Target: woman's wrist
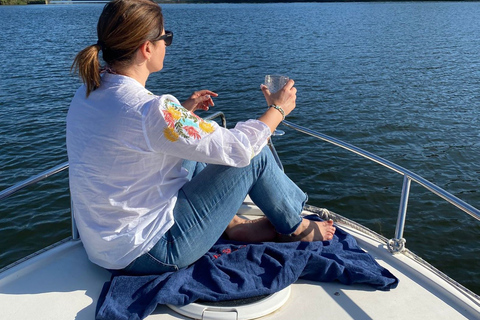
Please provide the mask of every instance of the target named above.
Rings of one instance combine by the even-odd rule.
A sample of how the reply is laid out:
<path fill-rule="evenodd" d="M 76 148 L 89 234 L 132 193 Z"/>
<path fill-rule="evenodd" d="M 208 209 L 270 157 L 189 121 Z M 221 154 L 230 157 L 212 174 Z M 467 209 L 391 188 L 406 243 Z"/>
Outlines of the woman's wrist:
<path fill-rule="evenodd" d="M 281 122 L 283 118 L 283 116 L 280 111 L 277 110 L 269 107 L 264 114 L 260 117 L 257 119 L 265 123 L 271 130 L 272 133 Z"/>
<path fill-rule="evenodd" d="M 273 108 L 277 110 L 277 111 L 281 113 L 283 119 L 281 120 L 285 120 L 285 118 L 286 116 L 284 111 L 283 108 L 275 104 L 273 104 L 269 106 L 269 108 Z"/>

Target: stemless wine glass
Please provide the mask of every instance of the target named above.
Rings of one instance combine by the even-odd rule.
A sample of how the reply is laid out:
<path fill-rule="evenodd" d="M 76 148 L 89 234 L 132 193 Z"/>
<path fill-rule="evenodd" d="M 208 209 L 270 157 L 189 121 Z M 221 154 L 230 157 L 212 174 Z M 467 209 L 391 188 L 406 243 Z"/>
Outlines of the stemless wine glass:
<path fill-rule="evenodd" d="M 284 87 L 289 80 L 289 77 L 281 75 L 266 75 L 265 78 L 265 84 L 271 93 L 274 93 L 278 91 Z M 280 136 L 285 134 L 285 132 L 281 130 L 276 130 L 271 134 L 275 136 Z"/>

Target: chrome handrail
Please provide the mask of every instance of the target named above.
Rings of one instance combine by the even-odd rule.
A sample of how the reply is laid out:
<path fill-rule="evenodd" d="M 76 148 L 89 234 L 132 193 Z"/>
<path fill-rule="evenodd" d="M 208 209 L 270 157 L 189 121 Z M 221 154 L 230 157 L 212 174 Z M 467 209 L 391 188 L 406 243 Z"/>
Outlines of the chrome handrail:
<path fill-rule="evenodd" d="M 14 185 L 4 190 L 0 191 L 0 200 L 6 198 L 24 188 L 36 183 L 40 181 L 64 170 L 68 168 L 68 161 L 58 165 L 45 171 L 44 171 L 37 175 L 33 176 Z"/>
<path fill-rule="evenodd" d="M 58 173 L 68 168 L 69 164 L 68 161 L 44 171 L 36 175 L 22 181 L 4 190 L 0 191 L 0 200 L 4 199 L 29 186 L 49 177 Z M 79 240 L 79 234 L 76 225 L 74 217 L 74 210 L 72 202 L 71 205 L 71 210 L 72 232 L 72 240 Z M 221 125 L 226 128 L 226 118 L 223 112 L 217 112 L 205 118 L 207 120 L 212 120 L 216 118 L 221 118 Z"/>
<path fill-rule="evenodd" d="M 221 118 L 222 124 L 222 125 L 225 129 L 227 127 L 226 118 L 223 112 L 219 111 L 220 112 L 215 112 L 215 113 L 205 118 L 207 120 L 212 120 L 216 118 Z"/>
<path fill-rule="evenodd" d="M 399 211 L 395 233 L 395 238 L 389 240 L 387 244 L 390 252 L 399 252 L 404 249 L 405 241 L 403 237 L 411 181 L 414 181 L 476 219 L 480 221 L 480 210 L 467 203 L 446 191 L 420 176 L 392 162 L 382 158 L 372 153 L 340 140 L 295 124 L 288 121 L 282 121 L 283 124 L 297 131 L 314 137 L 330 143 L 352 152 L 388 168 L 404 176 Z M 62 171 L 68 168 L 68 162 L 64 162 L 39 174 L 18 183 L 4 190 L 0 191 L 0 200 L 5 198 L 28 186 Z M 220 117 L 222 121 L 222 126 L 226 127 L 226 121 L 225 116 L 222 112 L 218 112 L 205 119 L 211 120 L 215 118 Z M 77 240 L 78 236 L 73 216 L 73 207 L 71 208 L 72 220 L 72 237 Z"/>
<path fill-rule="evenodd" d="M 297 131 L 314 137 L 330 143 L 352 152 L 390 169 L 404 176 L 398 217 L 395 234 L 395 238 L 389 240 L 388 247 L 391 252 L 401 252 L 404 248 L 405 240 L 403 236 L 405 222 L 411 181 L 415 182 L 458 208 L 478 220 L 480 220 L 480 210 L 467 203 L 413 172 L 402 167 L 394 163 L 346 142 L 292 123 L 288 121 L 282 121 L 284 125 Z"/>

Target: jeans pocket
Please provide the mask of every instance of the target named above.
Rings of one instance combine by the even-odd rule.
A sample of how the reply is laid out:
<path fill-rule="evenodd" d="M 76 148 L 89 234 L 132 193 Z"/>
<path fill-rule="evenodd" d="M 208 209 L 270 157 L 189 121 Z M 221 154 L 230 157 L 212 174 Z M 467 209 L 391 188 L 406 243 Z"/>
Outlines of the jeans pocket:
<path fill-rule="evenodd" d="M 149 253 L 146 253 L 136 259 L 128 266 L 123 271 L 127 273 L 133 275 L 157 275 L 162 274 L 168 272 L 173 272 L 179 270 L 178 266 L 173 264 L 168 264 L 161 261 L 156 258 Z"/>

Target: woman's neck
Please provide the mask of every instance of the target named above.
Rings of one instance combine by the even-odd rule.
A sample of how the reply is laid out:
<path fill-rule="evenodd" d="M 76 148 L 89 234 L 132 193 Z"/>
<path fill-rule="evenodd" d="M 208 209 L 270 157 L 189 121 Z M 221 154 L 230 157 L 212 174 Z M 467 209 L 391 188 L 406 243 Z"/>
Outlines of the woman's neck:
<path fill-rule="evenodd" d="M 134 79 L 140 83 L 141 85 L 145 87 L 149 74 L 141 71 L 134 68 L 129 68 L 119 69 L 115 68 L 115 73 L 122 75 L 127 76 Z"/>
<path fill-rule="evenodd" d="M 145 87 L 148 78 L 150 74 L 145 62 L 143 59 L 134 59 L 131 64 L 125 65 L 114 65 L 112 68 L 115 73 L 133 78 L 137 81 L 143 86 Z"/>

